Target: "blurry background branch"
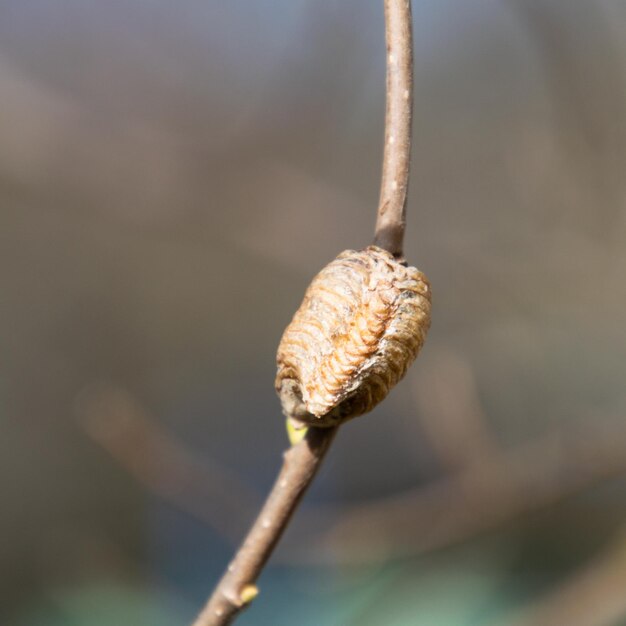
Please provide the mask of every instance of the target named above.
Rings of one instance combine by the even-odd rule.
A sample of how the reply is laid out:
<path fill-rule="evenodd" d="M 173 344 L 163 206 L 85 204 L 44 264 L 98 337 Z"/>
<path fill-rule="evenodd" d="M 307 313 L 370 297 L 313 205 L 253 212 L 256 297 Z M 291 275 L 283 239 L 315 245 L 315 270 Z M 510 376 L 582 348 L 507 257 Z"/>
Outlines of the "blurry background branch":
<path fill-rule="evenodd" d="M 348 564 L 371 563 L 385 556 L 415 555 L 468 539 L 478 533 L 493 529 L 522 514 L 548 506 L 600 482 L 626 474 L 626 419 L 612 420 L 589 420 L 545 433 L 538 440 L 485 454 L 482 449 L 459 470 L 449 470 L 426 486 L 352 506 L 340 505 L 327 510 L 319 506 L 307 506 L 306 519 L 295 525 L 277 559 L 284 563 L 318 563 L 338 561 Z M 80 404 L 85 432 L 143 484 L 175 506 L 215 528 L 231 541 L 235 540 L 233 528 L 241 529 L 260 499 L 226 469 L 205 458 L 200 462 L 141 409 L 136 401 L 120 389 L 100 387 L 98 395 L 84 394 Z M 455 381 L 467 384 L 468 371 L 458 378 L 448 377 L 450 396 L 460 398 L 472 393 L 468 387 L 455 387 Z M 229 487 L 236 487 L 246 497 L 234 502 Z M 442 421 L 461 421 L 460 416 L 442 413 Z M 444 462 L 457 447 L 442 444 L 446 452 Z"/>
<path fill-rule="evenodd" d="M 613 540 L 597 555 L 571 575 L 556 589 L 525 610 L 521 618 L 513 622 L 512 626 L 616 626 L 623 623 L 626 613 L 626 531 L 622 529 L 617 538 Z"/>
<path fill-rule="evenodd" d="M 448 473 L 464 469 L 470 464 L 491 460 L 501 452 L 498 443 L 490 425 L 479 397 L 474 373 L 470 364 L 459 352 L 446 348 L 432 351 L 430 355 L 429 365 L 414 382 L 414 395 L 416 407 L 416 427 L 411 434 L 415 436 L 424 436 L 435 452 L 438 460 Z"/>
<path fill-rule="evenodd" d="M 418 554 L 470 538 L 477 533 L 492 529 L 524 513 L 554 504 L 561 499 L 606 480 L 626 473 L 626 421 L 622 418 L 611 424 L 579 424 L 544 435 L 537 441 L 518 445 L 497 457 L 478 460 L 461 472 L 434 481 L 429 485 L 342 511 L 340 521 L 320 538 L 311 539 L 308 547 L 314 563 L 323 554 L 355 563 L 375 562 L 383 555 L 399 557 Z"/>
<path fill-rule="evenodd" d="M 141 484 L 176 507 L 214 529 L 233 543 L 238 540 L 245 523 L 258 507 L 261 499 L 227 468 L 205 455 L 200 459 L 178 441 L 159 424 L 131 394 L 119 387 L 100 382 L 83 390 L 76 403 L 77 423 L 88 436 L 105 450 Z"/>
<path fill-rule="evenodd" d="M 508 0 L 509 5 L 535 44 L 534 49 L 539 57 L 546 87 L 550 94 L 554 120 L 563 157 L 573 174 L 570 184 L 573 190 L 564 190 L 564 194 L 575 190 L 589 201 L 589 189 L 607 208 L 601 224 L 584 216 L 586 227 L 596 236 L 611 238 L 623 212 L 623 164 L 626 157 L 626 79 L 623 72 L 623 61 L 615 40 L 611 35 L 610 19 L 600 4 L 591 2 L 575 2 L 571 4 L 571 12 L 564 14 L 557 3 L 526 0 Z M 581 45 L 580 31 L 575 28 L 575 23 L 584 24 L 584 45 Z M 597 63 L 593 58 L 602 58 L 602 63 Z M 593 55 L 589 55 L 590 48 L 594 50 Z"/>

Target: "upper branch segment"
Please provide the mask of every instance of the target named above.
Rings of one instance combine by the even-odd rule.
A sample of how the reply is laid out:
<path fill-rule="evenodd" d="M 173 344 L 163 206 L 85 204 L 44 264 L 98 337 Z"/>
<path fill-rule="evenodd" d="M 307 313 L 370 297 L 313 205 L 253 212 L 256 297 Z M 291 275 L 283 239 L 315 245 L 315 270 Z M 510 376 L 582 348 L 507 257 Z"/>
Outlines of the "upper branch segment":
<path fill-rule="evenodd" d="M 374 243 L 378 246 L 389 251 L 397 258 L 402 258 L 411 147 L 411 126 L 413 95 L 413 77 L 412 34 L 411 8 L 409 0 L 385 0 L 386 43 L 387 51 L 387 86 L 384 152 L 381 191 Z"/>

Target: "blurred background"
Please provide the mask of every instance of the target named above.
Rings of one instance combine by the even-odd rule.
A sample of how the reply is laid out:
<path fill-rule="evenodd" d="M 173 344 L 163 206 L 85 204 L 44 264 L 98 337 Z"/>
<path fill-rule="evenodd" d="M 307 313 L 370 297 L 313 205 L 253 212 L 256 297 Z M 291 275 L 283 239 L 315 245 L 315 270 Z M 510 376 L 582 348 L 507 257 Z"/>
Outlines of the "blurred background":
<path fill-rule="evenodd" d="M 343 249 L 364 247 L 372 240 L 382 155 L 385 57 L 382 1 L 288 0 L 249 2 L 31 0 L 0 3 L 0 565 L 0 623 L 12 626 L 155 626 L 188 623 L 206 599 L 277 472 L 287 440 L 273 384 L 277 343 L 312 276 Z M 433 286 L 433 325 L 424 351 L 405 379 L 375 412 L 343 428 L 315 484 L 259 583 L 261 595 L 237 623 L 278 626 L 625 625 L 626 609 L 626 4 L 619 0 L 414 1 L 415 90 L 414 145 L 406 256 L 429 276 Z"/>

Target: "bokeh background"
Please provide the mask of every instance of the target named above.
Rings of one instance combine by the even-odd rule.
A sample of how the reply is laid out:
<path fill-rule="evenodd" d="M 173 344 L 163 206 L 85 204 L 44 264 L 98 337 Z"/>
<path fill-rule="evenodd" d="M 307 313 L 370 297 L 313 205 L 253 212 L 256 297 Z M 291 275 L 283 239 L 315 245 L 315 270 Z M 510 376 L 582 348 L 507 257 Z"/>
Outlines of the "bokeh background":
<path fill-rule="evenodd" d="M 12 626 L 185 625 L 200 608 L 274 478 L 286 440 L 273 382 L 275 348 L 311 277 L 342 249 L 367 246 L 373 233 L 382 152 L 385 74 L 382 1 L 290 0 L 259 2 L 10 0 L 0 3 L 0 623 Z M 342 429 L 321 473 L 259 584 L 261 594 L 240 624 L 313 626 L 626 625 L 626 4 L 620 0 L 414 1 L 415 83 L 414 153 L 406 246 L 407 258 L 430 276 L 434 292 L 432 330 L 420 359 L 382 407 Z"/>

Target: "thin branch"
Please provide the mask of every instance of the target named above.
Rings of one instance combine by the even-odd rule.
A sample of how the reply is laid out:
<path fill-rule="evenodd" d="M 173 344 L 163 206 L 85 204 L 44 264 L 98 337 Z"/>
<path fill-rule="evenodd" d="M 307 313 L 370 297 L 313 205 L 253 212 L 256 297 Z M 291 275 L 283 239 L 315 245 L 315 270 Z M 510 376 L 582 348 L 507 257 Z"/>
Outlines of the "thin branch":
<path fill-rule="evenodd" d="M 207 604 L 193 626 L 220 626 L 231 623 L 239 613 L 257 595 L 256 580 L 287 525 L 301 498 L 311 482 L 336 433 L 336 428 L 309 428 L 304 440 L 287 451 L 282 469 L 258 517 L 228 570 L 218 584 Z M 404 229 L 404 218 L 409 168 L 412 89 L 412 28 L 410 0 L 385 0 L 385 14 L 387 49 L 387 85 L 386 132 L 381 189 L 381 206 L 379 210 L 374 243 L 401 258 Z"/>
<path fill-rule="evenodd" d="M 305 439 L 288 450 L 284 455 L 284 463 L 269 496 L 240 549 L 216 588 L 212 596 L 193 626 L 218 626 L 231 623 L 237 615 L 257 594 L 255 582 L 265 564 L 288 524 L 303 495 L 314 477 L 336 433 L 337 428 L 309 428 Z"/>
<path fill-rule="evenodd" d="M 375 234 L 374 243 L 399 257 L 403 257 L 403 244 L 409 176 L 411 144 L 411 127 L 413 96 L 413 71 L 411 6 L 409 0 L 385 0 L 384 6 L 385 10 L 387 61 L 387 84 L 385 138 L 383 161 L 381 190 Z"/>

